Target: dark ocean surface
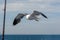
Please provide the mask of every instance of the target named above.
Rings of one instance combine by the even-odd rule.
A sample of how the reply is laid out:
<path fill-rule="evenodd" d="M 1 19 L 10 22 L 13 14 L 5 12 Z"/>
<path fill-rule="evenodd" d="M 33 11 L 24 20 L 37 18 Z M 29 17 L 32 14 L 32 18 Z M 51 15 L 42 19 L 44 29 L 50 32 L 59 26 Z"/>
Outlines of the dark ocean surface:
<path fill-rule="evenodd" d="M 60 40 L 60 35 L 5 35 L 5 38 L 3 39 L 8 40 Z M 0 40 L 1 40 L 2 36 L 0 34 Z"/>

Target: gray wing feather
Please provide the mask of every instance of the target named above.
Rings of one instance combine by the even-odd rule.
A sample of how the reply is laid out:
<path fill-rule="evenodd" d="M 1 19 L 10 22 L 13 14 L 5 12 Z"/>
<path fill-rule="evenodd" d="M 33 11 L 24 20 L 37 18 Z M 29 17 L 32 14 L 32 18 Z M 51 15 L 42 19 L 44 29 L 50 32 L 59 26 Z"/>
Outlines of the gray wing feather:
<path fill-rule="evenodd" d="M 48 17 L 41 12 L 35 11 L 30 15 L 34 16 L 37 15 L 35 16 L 41 15 L 46 18 Z"/>
<path fill-rule="evenodd" d="M 24 16 L 24 14 L 18 14 L 15 18 L 13 22 L 13 25 L 15 25 L 19 23 Z"/>

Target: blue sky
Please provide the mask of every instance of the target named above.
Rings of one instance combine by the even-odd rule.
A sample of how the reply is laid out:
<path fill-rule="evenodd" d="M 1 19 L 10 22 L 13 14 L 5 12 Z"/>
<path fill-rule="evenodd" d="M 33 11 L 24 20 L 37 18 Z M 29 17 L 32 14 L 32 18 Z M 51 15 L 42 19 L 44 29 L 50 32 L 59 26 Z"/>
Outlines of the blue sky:
<path fill-rule="evenodd" d="M 60 0 L 7 0 L 7 7 L 6 20 L 6 27 L 5 34 L 60 34 Z M 18 13 L 28 13 L 29 14 L 33 12 L 35 10 L 36 10 L 45 14 L 46 16 L 47 14 L 48 19 L 43 18 L 45 17 L 40 17 L 42 18 L 38 21 L 40 22 L 26 20 L 24 17 L 23 20 L 20 22 L 22 23 L 17 24 L 19 25 L 13 26 L 12 24 L 15 17 Z M 2 32 L 3 18 L 3 10 L 4 0 L 0 0 L 0 35 Z"/>

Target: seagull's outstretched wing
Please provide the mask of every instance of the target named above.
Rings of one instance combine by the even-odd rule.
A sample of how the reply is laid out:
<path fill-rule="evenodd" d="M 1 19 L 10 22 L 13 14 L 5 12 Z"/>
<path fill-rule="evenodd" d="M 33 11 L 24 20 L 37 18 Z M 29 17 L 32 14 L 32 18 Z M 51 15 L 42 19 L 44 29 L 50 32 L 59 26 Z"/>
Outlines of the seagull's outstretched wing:
<path fill-rule="evenodd" d="M 13 22 L 13 26 L 14 25 L 18 24 L 25 15 L 23 14 L 18 14 L 15 18 Z"/>
<path fill-rule="evenodd" d="M 34 11 L 31 15 L 33 16 L 37 15 L 37 16 L 41 14 L 43 17 L 47 18 L 47 16 L 40 12 L 36 11 Z"/>

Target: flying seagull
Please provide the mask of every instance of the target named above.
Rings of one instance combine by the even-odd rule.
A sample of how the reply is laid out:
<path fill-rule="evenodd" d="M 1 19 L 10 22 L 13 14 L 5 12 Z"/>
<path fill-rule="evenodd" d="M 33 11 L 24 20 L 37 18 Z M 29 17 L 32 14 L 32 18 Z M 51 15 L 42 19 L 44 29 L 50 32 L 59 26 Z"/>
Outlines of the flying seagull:
<path fill-rule="evenodd" d="M 15 18 L 13 22 L 13 25 L 15 25 L 19 23 L 24 16 L 27 18 L 25 19 L 31 20 L 40 21 L 38 20 L 39 18 L 37 16 L 41 15 L 46 18 L 48 17 L 46 16 L 42 13 L 37 11 L 33 11 L 33 13 L 31 14 L 24 13 L 26 14 L 19 13 Z"/>

